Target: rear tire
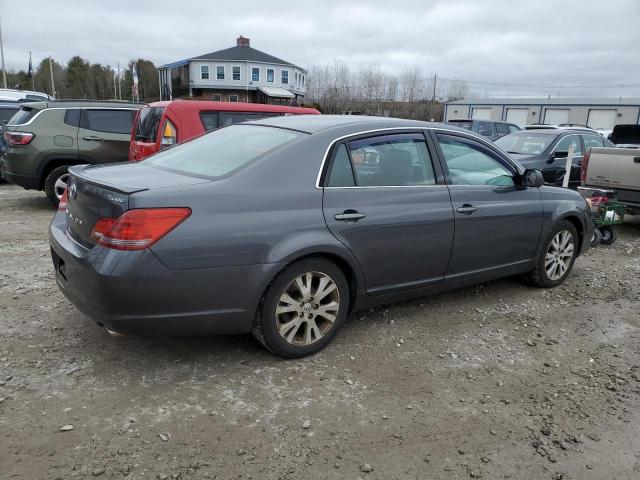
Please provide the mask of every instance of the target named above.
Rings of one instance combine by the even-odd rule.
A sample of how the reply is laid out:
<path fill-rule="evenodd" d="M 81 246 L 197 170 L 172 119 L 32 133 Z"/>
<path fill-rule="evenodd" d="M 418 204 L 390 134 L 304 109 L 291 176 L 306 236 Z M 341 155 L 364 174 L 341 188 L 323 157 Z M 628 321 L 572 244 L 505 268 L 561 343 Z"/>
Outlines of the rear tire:
<path fill-rule="evenodd" d="M 578 253 L 579 245 L 579 237 L 575 226 L 569 221 L 564 220 L 557 223 L 553 228 L 543 243 L 538 253 L 533 269 L 530 274 L 530 280 L 536 286 L 543 288 L 547 288 L 554 287 L 564 282 L 571 271 Z"/>
<path fill-rule="evenodd" d="M 68 176 L 68 166 L 61 166 L 53 169 L 47 176 L 44 183 L 44 190 L 49 200 L 54 207 L 57 207 L 63 192 L 66 187 Z"/>
<path fill-rule="evenodd" d="M 331 262 L 320 258 L 307 258 L 290 265 L 277 276 L 268 288 L 260 303 L 251 334 L 264 346 L 273 353 L 285 358 L 299 358 L 316 353 L 330 343 L 346 319 L 349 307 L 349 285 L 341 269 Z"/>
<path fill-rule="evenodd" d="M 611 245 L 615 242 L 617 238 L 617 234 L 614 228 L 608 226 L 604 226 L 600 228 L 602 236 L 600 243 L 604 245 Z"/>

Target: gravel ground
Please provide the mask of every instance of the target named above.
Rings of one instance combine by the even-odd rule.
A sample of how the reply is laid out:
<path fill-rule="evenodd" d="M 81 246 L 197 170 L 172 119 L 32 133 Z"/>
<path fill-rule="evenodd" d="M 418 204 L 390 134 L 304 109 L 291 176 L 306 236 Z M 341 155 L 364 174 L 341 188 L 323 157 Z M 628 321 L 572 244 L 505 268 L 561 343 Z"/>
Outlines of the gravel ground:
<path fill-rule="evenodd" d="M 354 314 L 333 343 L 320 354 L 303 360 L 283 361 L 268 354 L 249 336 L 202 338 L 164 338 L 112 337 L 73 308 L 55 287 L 46 230 L 52 213 L 43 194 L 0 184 L 0 256 L 4 274 L 0 281 L 0 477 L 28 479 L 105 478 L 380 479 L 640 479 L 640 218 L 631 218 L 613 247 L 599 247 L 580 259 L 565 285 L 551 290 L 534 289 L 512 278 Z"/>

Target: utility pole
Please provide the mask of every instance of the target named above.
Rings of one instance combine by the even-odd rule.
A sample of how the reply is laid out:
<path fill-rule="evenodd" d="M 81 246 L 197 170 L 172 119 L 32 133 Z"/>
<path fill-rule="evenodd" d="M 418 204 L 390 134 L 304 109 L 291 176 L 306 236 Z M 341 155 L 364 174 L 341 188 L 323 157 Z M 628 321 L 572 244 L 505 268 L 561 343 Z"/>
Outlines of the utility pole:
<path fill-rule="evenodd" d="M 50 75 L 51 87 L 52 91 L 52 95 L 55 100 L 56 96 L 56 93 L 54 81 L 53 71 L 52 58 L 50 54 L 48 61 L 49 59 Z"/>
<path fill-rule="evenodd" d="M 120 100 L 122 99 L 121 94 L 121 78 L 119 62 L 117 63 L 118 75 L 118 98 L 116 99 Z"/>
<path fill-rule="evenodd" d="M 433 85 L 433 96 L 432 101 L 434 101 L 435 103 L 436 97 L 437 77 L 437 76 L 436 72 L 435 74 L 434 72 Z"/>
<path fill-rule="evenodd" d="M 1 64 L 2 70 L 3 88 L 7 88 L 6 70 L 5 67 L 4 54 L 2 37 L 1 26 L 1 20 L 0 22 L 0 50 Z"/>
<path fill-rule="evenodd" d="M 31 76 L 32 90 L 33 91 L 35 91 L 34 80 L 33 70 L 32 65 L 32 53 L 33 52 L 29 51 L 29 71 Z"/>

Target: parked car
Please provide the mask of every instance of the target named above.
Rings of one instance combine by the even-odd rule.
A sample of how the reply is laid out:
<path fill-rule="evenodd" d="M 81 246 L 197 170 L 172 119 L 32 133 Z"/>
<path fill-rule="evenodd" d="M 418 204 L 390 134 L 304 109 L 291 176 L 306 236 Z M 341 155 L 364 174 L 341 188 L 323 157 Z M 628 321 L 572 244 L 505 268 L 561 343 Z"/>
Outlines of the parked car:
<path fill-rule="evenodd" d="M 68 166 L 76 164 L 94 164 L 123 161 L 127 161 L 133 118 L 141 105 L 123 102 L 67 101 L 44 102 L 23 104 L 20 110 L 4 128 L 4 138 L 7 145 L 7 151 L 3 158 L 3 169 L 8 180 L 27 189 L 44 190 L 51 203 L 57 205 L 66 186 Z"/>
<path fill-rule="evenodd" d="M 621 124 L 614 127 L 608 137 L 608 139 L 618 147 L 625 148 L 640 148 L 640 125 L 632 124 Z"/>
<path fill-rule="evenodd" d="M 625 148 L 593 148 L 585 155 L 581 170 L 582 187 L 610 190 L 614 192 L 614 198 L 634 214 L 640 214 L 640 150 Z"/>
<path fill-rule="evenodd" d="M 53 100 L 53 97 L 47 94 L 42 92 L 21 90 L 13 89 L 0 89 L 0 101 L 46 101 Z"/>
<path fill-rule="evenodd" d="M 138 162 L 113 165 L 71 167 L 68 192 L 50 226 L 50 244 L 58 285 L 71 302 L 112 332 L 148 334 L 250 333 L 270 350 L 287 358 L 311 354 L 328 345 L 351 311 L 511 275 L 526 274 L 536 286 L 553 287 L 565 281 L 577 256 L 589 249 L 593 226 L 586 201 L 576 191 L 542 186 L 542 174 L 535 170 L 526 170 L 486 139 L 456 127 L 408 120 L 354 116 L 306 116 L 273 117 L 222 128 Z M 377 158 L 366 161 L 373 150 Z"/>
<path fill-rule="evenodd" d="M 248 120 L 253 120 L 273 116 L 311 114 L 316 115 L 320 113 L 317 109 L 309 108 L 234 102 L 196 101 L 175 100 L 155 102 L 144 106 L 136 117 L 132 134 L 129 156 L 129 160 L 141 160 L 162 149 L 176 144 L 215 129 Z"/>
<path fill-rule="evenodd" d="M 1 158 L 6 152 L 6 145 L 4 141 L 3 134 L 4 126 L 13 115 L 20 109 L 20 104 L 16 102 L 4 102 L 0 101 L 0 182 L 6 181 L 4 176 L 3 165 Z"/>
<path fill-rule="evenodd" d="M 569 183 L 570 188 L 575 188 L 580 185 L 580 167 L 584 153 L 588 148 L 595 147 L 614 146 L 611 142 L 598 133 L 588 129 L 581 129 L 574 127 L 560 127 L 546 128 L 528 129 L 513 133 L 499 139 L 495 143 L 526 168 L 541 170 L 546 184 L 561 186 L 563 182 L 566 170 L 566 161 L 570 145 L 574 146 L 574 153 Z"/>
<path fill-rule="evenodd" d="M 520 127 L 514 124 L 505 122 L 481 120 L 465 119 L 454 119 L 446 122 L 447 124 L 470 130 L 494 141 L 501 137 L 520 130 Z"/>

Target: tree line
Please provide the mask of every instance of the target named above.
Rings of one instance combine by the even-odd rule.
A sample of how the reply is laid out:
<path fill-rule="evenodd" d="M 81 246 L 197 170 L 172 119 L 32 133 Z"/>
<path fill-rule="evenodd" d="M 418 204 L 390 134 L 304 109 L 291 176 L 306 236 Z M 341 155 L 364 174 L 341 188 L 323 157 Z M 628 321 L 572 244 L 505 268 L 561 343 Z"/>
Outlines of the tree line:
<path fill-rule="evenodd" d="M 325 114 L 340 114 L 353 113 L 405 118 L 432 121 L 441 121 L 443 116 L 444 102 L 466 98 L 469 92 L 468 84 L 460 80 L 439 81 L 436 74 L 427 75 L 419 66 L 408 67 L 398 74 L 393 74 L 383 71 L 378 64 L 352 69 L 345 62 L 338 60 L 331 63 L 309 67 L 306 79 L 306 88 L 305 103 L 314 105 Z"/>
<path fill-rule="evenodd" d="M 66 64 L 62 64 L 53 59 L 45 58 L 39 64 L 34 66 L 31 78 L 27 70 L 7 71 L 7 87 L 12 88 L 19 88 L 25 90 L 32 90 L 53 94 L 51 82 L 51 71 L 53 71 L 56 99 L 92 99 L 105 100 L 112 99 L 133 100 L 132 87 L 133 83 L 132 66 L 135 65 L 138 77 L 138 89 L 140 100 L 144 102 L 154 101 L 159 99 L 158 71 L 153 62 L 145 59 L 130 60 L 127 65 L 121 67 L 119 80 L 117 76 L 117 70 L 110 66 L 92 62 L 79 56 L 73 56 Z"/>

